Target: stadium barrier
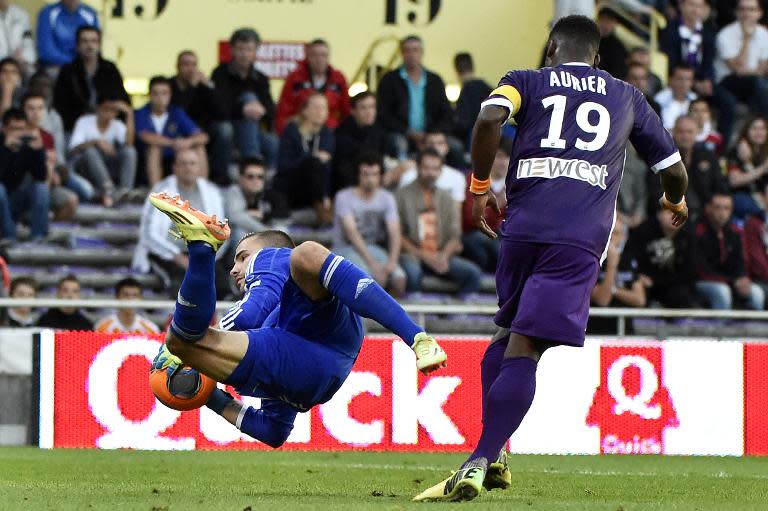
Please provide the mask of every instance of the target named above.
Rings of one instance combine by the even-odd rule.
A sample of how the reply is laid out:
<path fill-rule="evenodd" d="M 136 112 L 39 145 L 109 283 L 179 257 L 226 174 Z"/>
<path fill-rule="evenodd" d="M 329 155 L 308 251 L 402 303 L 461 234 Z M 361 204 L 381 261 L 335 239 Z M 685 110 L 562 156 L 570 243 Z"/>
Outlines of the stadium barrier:
<path fill-rule="evenodd" d="M 604 453 L 700 455 L 768 455 L 768 425 L 763 418 L 768 405 L 768 344 L 734 341 L 631 340 L 623 341 L 589 338 L 584 349 L 558 347 L 547 352 L 538 371 L 537 395 L 531 411 L 509 443 L 513 453 L 592 454 Z M 264 445 L 246 437 L 207 408 L 183 413 L 168 409 L 155 400 L 146 383 L 150 362 L 158 350 L 162 337 L 44 330 L 36 337 L 35 360 L 38 430 L 35 437 L 42 448 L 221 449 L 269 449 Z M 469 451 L 480 435 L 480 384 L 479 363 L 487 342 L 487 337 L 439 337 L 449 357 L 448 367 L 428 377 L 416 374 L 411 350 L 396 338 L 383 336 L 367 338 L 351 375 L 332 400 L 298 416 L 294 430 L 283 449 L 316 450 Z M 253 406 L 258 399 L 245 398 Z"/>

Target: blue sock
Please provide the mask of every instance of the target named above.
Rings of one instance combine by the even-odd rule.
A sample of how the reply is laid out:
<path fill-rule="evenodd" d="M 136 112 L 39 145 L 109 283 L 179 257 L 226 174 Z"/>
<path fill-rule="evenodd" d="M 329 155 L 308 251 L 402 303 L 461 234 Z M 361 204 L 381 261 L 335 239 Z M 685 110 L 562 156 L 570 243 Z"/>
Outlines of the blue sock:
<path fill-rule="evenodd" d="M 179 291 L 176 306 L 170 326 L 171 332 L 180 339 L 187 342 L 194 342 L 202 338 L 205 334 L 215 311 L 216 298 L 215 281 L 215 251 L 206 242 L 194 241 L 188 244 L 189 265 Z"/>
<path fill-rule="evenodd" d="M 292 430 L 297 411 L 281 401 L 276 400 L 262 399 L 261 408 L 257 409 L 247 405 L 243 406 L 237 418 L 236 425 L 242 432 L 274 448 L 280 447 L 288 438 Z"/>
<path fill-rule="evenodd" d="M 415 335 L 424 331 L 424 328 L 414 323 L 400 305 L 376 282 L 359 268 L 341 256 L 331 253 L 323 263 L 320 274 L 321 283 L 333 295 L 359 315 L 376 321 L 403 339 L 410 347 L 413 343 Z"/>

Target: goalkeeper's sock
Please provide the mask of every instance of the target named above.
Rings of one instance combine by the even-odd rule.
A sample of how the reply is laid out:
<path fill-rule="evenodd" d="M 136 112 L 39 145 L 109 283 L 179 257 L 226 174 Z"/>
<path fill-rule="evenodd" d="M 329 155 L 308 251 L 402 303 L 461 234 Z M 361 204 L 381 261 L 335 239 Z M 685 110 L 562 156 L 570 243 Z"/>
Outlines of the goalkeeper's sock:
<path fill-rule="evenodd" d="M 215 281 L 215 251 L 208 243 L 201 241 L 193 241 L 188 243 L 189 264 L 178 293 L 176 305 L 170 327 L 171 332 L 182 341 L 189 342 L 194 342 L 202 338 L 205 334 L 215 311 L 216 298 Z"/>
<path fill-rule="evenodd" d="M 262 399 L 262 407 L 258 409 L 245 405 L 241 409 L 236 422 L 237 428 L 248 435 L 274 448 L 280 447 L 288 438 L 292 430 L 297 411 L 280 401 Z"/>
<path fill-rule="evenodd" d="M 361 316 L 375 320 L 403 339 L 410 347 L 413 343 L 415 335 L 424 331 L 422 327 L 414 323 L 400 305 L 372 278 L 352 263 L 340 256 L 331 252 L 321 267 L 320 276 L 320 281 L 325 288 L 353 311 Z"/>

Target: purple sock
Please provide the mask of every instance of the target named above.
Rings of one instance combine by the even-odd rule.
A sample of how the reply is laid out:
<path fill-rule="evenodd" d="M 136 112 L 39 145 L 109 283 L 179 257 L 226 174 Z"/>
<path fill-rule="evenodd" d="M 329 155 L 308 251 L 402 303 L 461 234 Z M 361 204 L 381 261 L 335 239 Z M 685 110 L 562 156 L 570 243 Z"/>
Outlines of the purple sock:
<path fill-rule="evenodd" d="M 486 350 L 481 363 L 482 406 L 483 413 L 485 413 L 487 396 L 492 385 L 498 377 L 500 371 L 503 358 L 508 342 L 508 338 L 490 343 Z"/>
<path fill-rule="evenodd" d="M 482 457 L 491 462 L 496 459 L 501 449 L 517 429 L 531 406 L 535 392 L 535 379 L 537 362 L 527 357 L 516 357 L 505 359 L 501 362 L 499 375 L 490 387 L 487 394 L 483 416 L 483 427 L 481 436 L 475 449 L 468 461 Z"/>

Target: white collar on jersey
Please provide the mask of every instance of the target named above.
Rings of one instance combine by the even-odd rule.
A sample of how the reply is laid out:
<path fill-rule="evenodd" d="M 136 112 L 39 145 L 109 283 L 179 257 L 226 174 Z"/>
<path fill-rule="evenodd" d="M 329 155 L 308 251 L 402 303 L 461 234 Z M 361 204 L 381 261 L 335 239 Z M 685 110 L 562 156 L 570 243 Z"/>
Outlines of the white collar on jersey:
<path fill-rule="evenodd" d="M 591 65 L 587 63 L 581 62 L 568 62 L 560 65 L 571 66 L 582 66 L 591 67 Z"/>

